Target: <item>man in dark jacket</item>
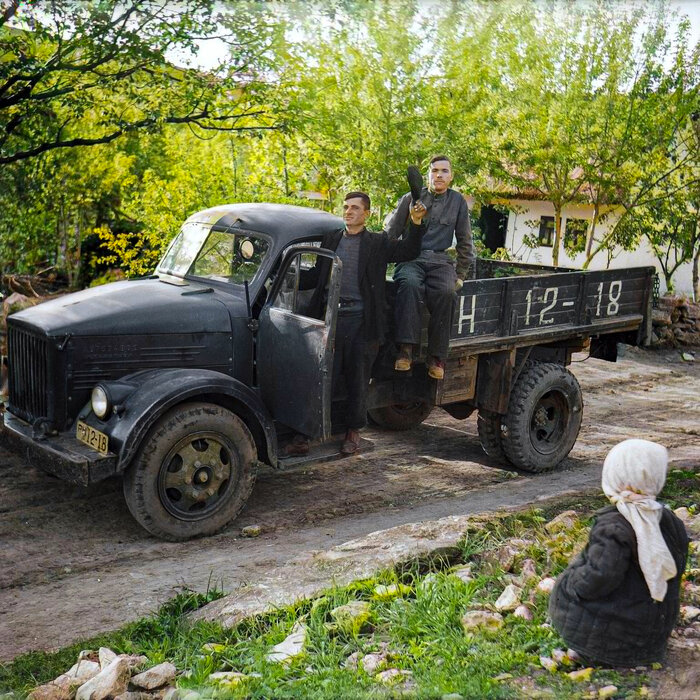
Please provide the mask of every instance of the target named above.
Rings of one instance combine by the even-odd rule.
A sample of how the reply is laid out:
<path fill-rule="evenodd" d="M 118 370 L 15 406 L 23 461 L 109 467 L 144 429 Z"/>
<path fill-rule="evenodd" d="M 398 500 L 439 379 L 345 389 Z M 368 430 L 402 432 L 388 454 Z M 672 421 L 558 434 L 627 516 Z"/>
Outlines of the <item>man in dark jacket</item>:
<path fill-rule="evenodd" d="M 386 267 L 388 262 L 411 260 L 418 255 L 424 227 L 421 223 L 426 211 L 425 206 L 419 202 L 411 208 L 407 235 L 401 240 L 391 239 L 384 233 L 369 232 L 364 225 L 370 213 L 370 198 L 365 192 L 354 191 L 346 195 L 343 210 L 345 228 L 325 234 L 320 247 L 335 251 L 343 263 L 333 365 L 333 393 L 335 394 L 340 376 L 344 376 L 347 389 L 346 434 L 341 450 L 346 455 L 355 453 L 359 446 L 359 431 L 366 423 L 367 397 L 371 368 L 380 345 L 384 340 L 387 328 L 385 292 Z M 329 259 L 321 259 L 312 269 L 302 274 L 302 284 L 305 289 L 316 287 L 309 306 L 311 315 L 320 317 L 325 300 L 330 263 Z M 297 435 L 286 449 L 288 456 L 308 453 L 308 439 Z"/>
<path fill-rule="evenodd" d="M 423 188 L 420 199 L 427 209 L 425 220 L 426 230 L 422 240 L 420 255 L 415 260 L 397 265 L 393 278 L 398 284 L 395 311 L 396 329 L 395 340 L 400 346 L 394 369 L 407 372 L 411 367 L 413 347 L 419 345 L 421 328 L 421 303 L 425 303 L 430 313 L 428 332 L 428 352 L 427 365 L 429 375 L 436 379 L 444 379 L 444 363 L 447 358 L 452 310 L 455 292 L 461 288 L 463 281 L 474 276 L 475 256 L 467 203 L 463 196 L 449 187 L 453 178 L 451 162 L 445 155 L 432 157 L 429 172 L 429 188 Z M 386 227 L 387 233 L 392 239 L 403 235 L 408 221 L 412 195 L 408 193 L 401 198 Z M 445 251 L 452 246 L 453 236 L 456 240 L 457 268 Z"/>

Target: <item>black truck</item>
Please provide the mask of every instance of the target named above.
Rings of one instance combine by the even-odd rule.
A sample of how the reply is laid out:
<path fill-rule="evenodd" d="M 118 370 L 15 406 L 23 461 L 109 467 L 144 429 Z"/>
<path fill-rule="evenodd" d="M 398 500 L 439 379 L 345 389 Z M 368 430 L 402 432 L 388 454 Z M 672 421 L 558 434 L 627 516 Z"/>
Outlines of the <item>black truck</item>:
<path fill-rule="evenodd" d="M 8 317 L 9 397 L 1 435 L 4 443 L 46 471 L 84 486 L 121 473 L 126 503 L 139 524 L 158 537 L 175 540 L 214 533 L 237 516 L 249 496 L 260 462 L 282 469 L 287 462 L 278 445 L 296 430 L 326 445 L 343 426 L 343 395 L 331 396 L 333 345 L 342 265 L 332 252 L 318 247 L 325 231 L 343 226 L 342 219 L 310 208 L 268 204 L 235 204 L 208 209 L 191 216 L 171 243 L 152 277 L 118 282 L 64 296 Z M 582 421 L 582 396 L 576 379 L 566 368 L 574 352 L 588 350 L 594 356 L 615 360 L 617 343 L 643 344 L 649 333 L 653 267 L 584 272 L 479 260 L 479 278 L 466 282 L 456 300 L 445 380 L 433 381 L 420 360 L 409 373 L 393 371 L 393 343 L 386 343 L 376 360 L 370 387 L 370 417 L 378 426 L 404 430 L 420 423 L 436 405 L 460 419 L 478 410 L 479 439 L 488 455 L 533 473 L 556 467 L 572 449 Z M 319 319 L 305 313 L 309 294 L 300 284 L 301 272 L 315 264 L 319 256 L 331 259 L 327 305 Z M 393 297 L 393 283 L 387 279 L 389 302 Z"/>

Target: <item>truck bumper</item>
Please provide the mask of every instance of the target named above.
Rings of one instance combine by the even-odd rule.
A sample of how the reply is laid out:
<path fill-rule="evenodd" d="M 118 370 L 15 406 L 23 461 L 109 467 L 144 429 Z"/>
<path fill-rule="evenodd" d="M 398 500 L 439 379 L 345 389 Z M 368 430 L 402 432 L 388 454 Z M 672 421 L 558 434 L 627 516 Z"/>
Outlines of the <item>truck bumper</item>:
<path fill-rule="evenodd" d="M 86 486 L 104 479 L 116 473 L 117 456 L 111 453 L 103 455 L 78 441 L 74 436 L 65 434 L 38 439 L 33 436 L 33 426 L 5 411 L 4 424 L 0 424 L 0 446 L 25 457 L 28 462 L 42 470 L 69 482 Z"/>

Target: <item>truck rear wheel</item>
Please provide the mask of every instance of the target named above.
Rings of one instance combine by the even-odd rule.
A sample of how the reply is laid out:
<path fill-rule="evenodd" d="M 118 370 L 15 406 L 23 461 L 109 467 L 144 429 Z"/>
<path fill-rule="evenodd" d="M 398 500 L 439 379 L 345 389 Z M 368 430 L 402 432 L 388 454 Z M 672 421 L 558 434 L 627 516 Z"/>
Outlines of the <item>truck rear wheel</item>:
<path fill-rule="evenodd" d="M 480 410 L 478 414 L 477 423 L 478 434 L 482 448 L 487 455 L 498 461 L 506 461 L 506 455 L 503 446 L 503 441 L 501 428 L 503 417 L 499 414 L 484 410 Z"/>
<path fill-rule="evenodd" d="M 432 411 L 432 405 L 426 401 L 417 401 L 409 403 L 397 404 L 370 409 L 368 413 L 372 421 L 381 427 L 396 431 L 407 430 L 423 422 Z"/>
<path fill-rule="evenodd" d="M 581 426 L 583 404 L 580 386 L 574 375 L 565 368 L 557 364 L 532 362 L 528 364 L 521 373 L 511 391 L 508 410 L 504 420 L 503 446 L 506 457 L 515 467 L 532 472 L 542 472 L 552 469 L 568 455 L 576 440 Z"/>
<path fill-rule="evenodd" d="M 248 428 L 238 416 L 215 404 L 192 403 L 179 406 L 164 415 L 151 430 L 143 442 L 133 462 L 124 475 L 123 488 L 126 501 L 132 516 L 149 532 L 163 539 L 177 541 L 215 533 L 239 514 L 251 492 L 256 477 L 256 447 Z"/>

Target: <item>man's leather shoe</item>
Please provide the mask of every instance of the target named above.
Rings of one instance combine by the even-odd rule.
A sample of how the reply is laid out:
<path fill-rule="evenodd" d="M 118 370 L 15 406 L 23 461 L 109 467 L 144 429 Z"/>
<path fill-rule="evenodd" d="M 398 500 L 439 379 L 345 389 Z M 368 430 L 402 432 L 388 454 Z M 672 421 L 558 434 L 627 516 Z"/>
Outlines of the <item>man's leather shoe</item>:
<path fill-rule="evenodd" d="M 284 449 L 285 456 L 303 456 L 309 454 L 309 440 L 306 436 L 299 434 L 294 436 L 291 442 L 286 445 Z"/>
<path fill-rule="evenodd" d="M 344 455 L 350 455 L 355 453 L 359 449 L 360 439 L 360 435 L 358 430 L 348 429 L 344 440 L 341 447 L 341 453 Z"/>
<path fill-rule="evenodd" d="M 397 371 L 408 371 L 411 369 L 412 361 L 412 346 L 409 344 L 401 344 L 395 363 L 394 368 Z"/>
<path fill-rule="evenodd" d="M 428 360 L 427 365 L 428 371 L 428 375 L 432 378 L 438 380 L 444 379 L 444 362 L 435 356 L 431 356 Z"/>

